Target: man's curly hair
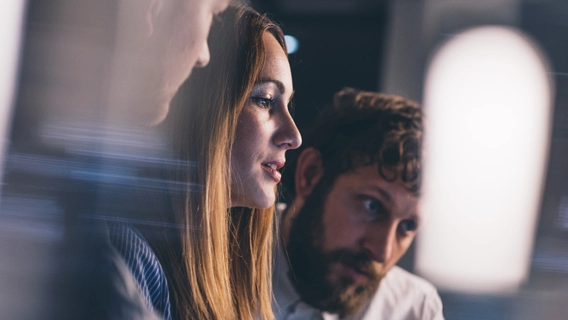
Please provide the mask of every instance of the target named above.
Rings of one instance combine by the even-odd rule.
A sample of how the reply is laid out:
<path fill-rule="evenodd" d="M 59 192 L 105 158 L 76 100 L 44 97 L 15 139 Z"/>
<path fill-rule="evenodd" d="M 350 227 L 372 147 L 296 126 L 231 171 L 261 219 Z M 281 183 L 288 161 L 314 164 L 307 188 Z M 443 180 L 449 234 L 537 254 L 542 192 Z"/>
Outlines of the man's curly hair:
<path fill-rule="evenodd" d="M 333 109 L 328 113 L 323 115 L 305 140 L 297 155 L 301 154 L 305 148 L 312 147 L 320 152 L 324 173 L 325 183 L 332 184 L 339 175 L 362 166 L 377 164 L 379 172 L 382 178 L 388 181 L 395 181 L 399 178 L 406 183 L 409 191 L 416 195 L 419 194 L 421 179 L 421 160 L 423 125 L 423 116 L 422 111 L 418 104 L 403 97 L 372 92 L 361 91 L 351 88 L 345 88 L 334 95 Z M 297 156 L 292 161 L 292 166 L 286 171 L 292 182 Z"/>

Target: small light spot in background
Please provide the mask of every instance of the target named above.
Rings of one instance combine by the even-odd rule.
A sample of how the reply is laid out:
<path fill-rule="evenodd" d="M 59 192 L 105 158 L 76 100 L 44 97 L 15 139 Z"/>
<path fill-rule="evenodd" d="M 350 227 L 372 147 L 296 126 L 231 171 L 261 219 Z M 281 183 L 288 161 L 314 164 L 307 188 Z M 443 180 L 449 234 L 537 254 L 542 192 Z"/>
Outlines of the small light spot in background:
<path fill-rule="evenodd" d="M 278 213 L 282 213 L 286 210 L 287 206 L 287 204 L 285 203 L 277 203 L 276 205 L 276 209 Z"/>
<path fill-rule="evenodd" d="M 287 49 L 287 53 L 289 54 L 293 54 L 297 51 L 299 47 L 299 43 L 297 39 L 294 37 L 290 35 L 286 35 L 284 36 Z"/>

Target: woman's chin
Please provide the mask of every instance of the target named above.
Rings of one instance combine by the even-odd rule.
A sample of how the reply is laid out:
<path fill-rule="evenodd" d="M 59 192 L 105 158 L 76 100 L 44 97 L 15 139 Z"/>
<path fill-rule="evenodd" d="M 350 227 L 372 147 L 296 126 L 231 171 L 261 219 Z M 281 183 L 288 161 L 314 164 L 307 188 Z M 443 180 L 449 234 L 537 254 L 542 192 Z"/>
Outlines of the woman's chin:
<path fill-rule="evenodd" d="M 258 195 L 250 197 L 247 199 L 233 200 L 230 207 L 245 207 L 253 209 L 265 209 L 269 208 L 273 206 L 275 202 L 275 194 L 262 195 L 262 196 Z"/>
<path fill-rule="evenodd" d="M 254 199 L 249 207 L 251 208 L 258 209 L 265 209 L 269 208 L 273 206 L 275 202 L 275 195 L 273 190 L 269 190 L 272 192 L 259 195 L 251 199 Z"/>

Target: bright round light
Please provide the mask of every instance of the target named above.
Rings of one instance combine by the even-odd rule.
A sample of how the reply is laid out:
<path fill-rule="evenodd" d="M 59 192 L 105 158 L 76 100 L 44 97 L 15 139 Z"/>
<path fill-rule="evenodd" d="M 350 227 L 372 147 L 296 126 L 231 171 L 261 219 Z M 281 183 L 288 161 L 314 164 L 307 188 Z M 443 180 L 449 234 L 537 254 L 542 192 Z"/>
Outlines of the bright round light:
<path fill-rule="evenodd" d="M 296 52 L 297 51 L 299 47 L 299 43 L 297 39 L 294 37 L 290 35 L 286 35 L 284 36 L 288 54 L 292 54 Z"/>
<path fill-rule="evenodd" d="M 516 291 L 528 278 L 531 254 L 546 169 L 550 131 L 552 86 L 545 59 L 530 40 L 517 30 L 501 27 L 486 26 L 469 30 L 455 36 L 442 47 L 430 64 L 425 82 L 424 103 L 426 126 L 422 209 L 429 222 L 420 233 L 417 245 L 416 268 L 418 272 L 433 282 L 439 289 L 471 293 L 503 293 Z"/>

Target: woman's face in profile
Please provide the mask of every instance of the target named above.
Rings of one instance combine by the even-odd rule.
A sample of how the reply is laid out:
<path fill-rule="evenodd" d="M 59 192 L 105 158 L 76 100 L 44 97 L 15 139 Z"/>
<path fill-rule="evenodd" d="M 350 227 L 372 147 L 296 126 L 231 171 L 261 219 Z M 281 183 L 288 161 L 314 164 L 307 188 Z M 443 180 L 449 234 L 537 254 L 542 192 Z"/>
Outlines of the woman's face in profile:
<path fill-rule="evenodd" d="M 265 32 L 263 39 L 266 52 L 266 59 L 259 78 L 253 88 L 238 120 L 232 154 L 232 170 L 231 203 L 232 207 L 240 206 L 254 208 L 267 208 L 273 205 L 275 201 L 275 188 L 281 177 L 279 170 L 285 165 L 285 150 L 298 148 L 301 143 L 301 136 L 289 112 L 288 105 L 291 99 L 293 92 L 292 78 L 288 59 L 283 49 L 271 33 Z"/>

